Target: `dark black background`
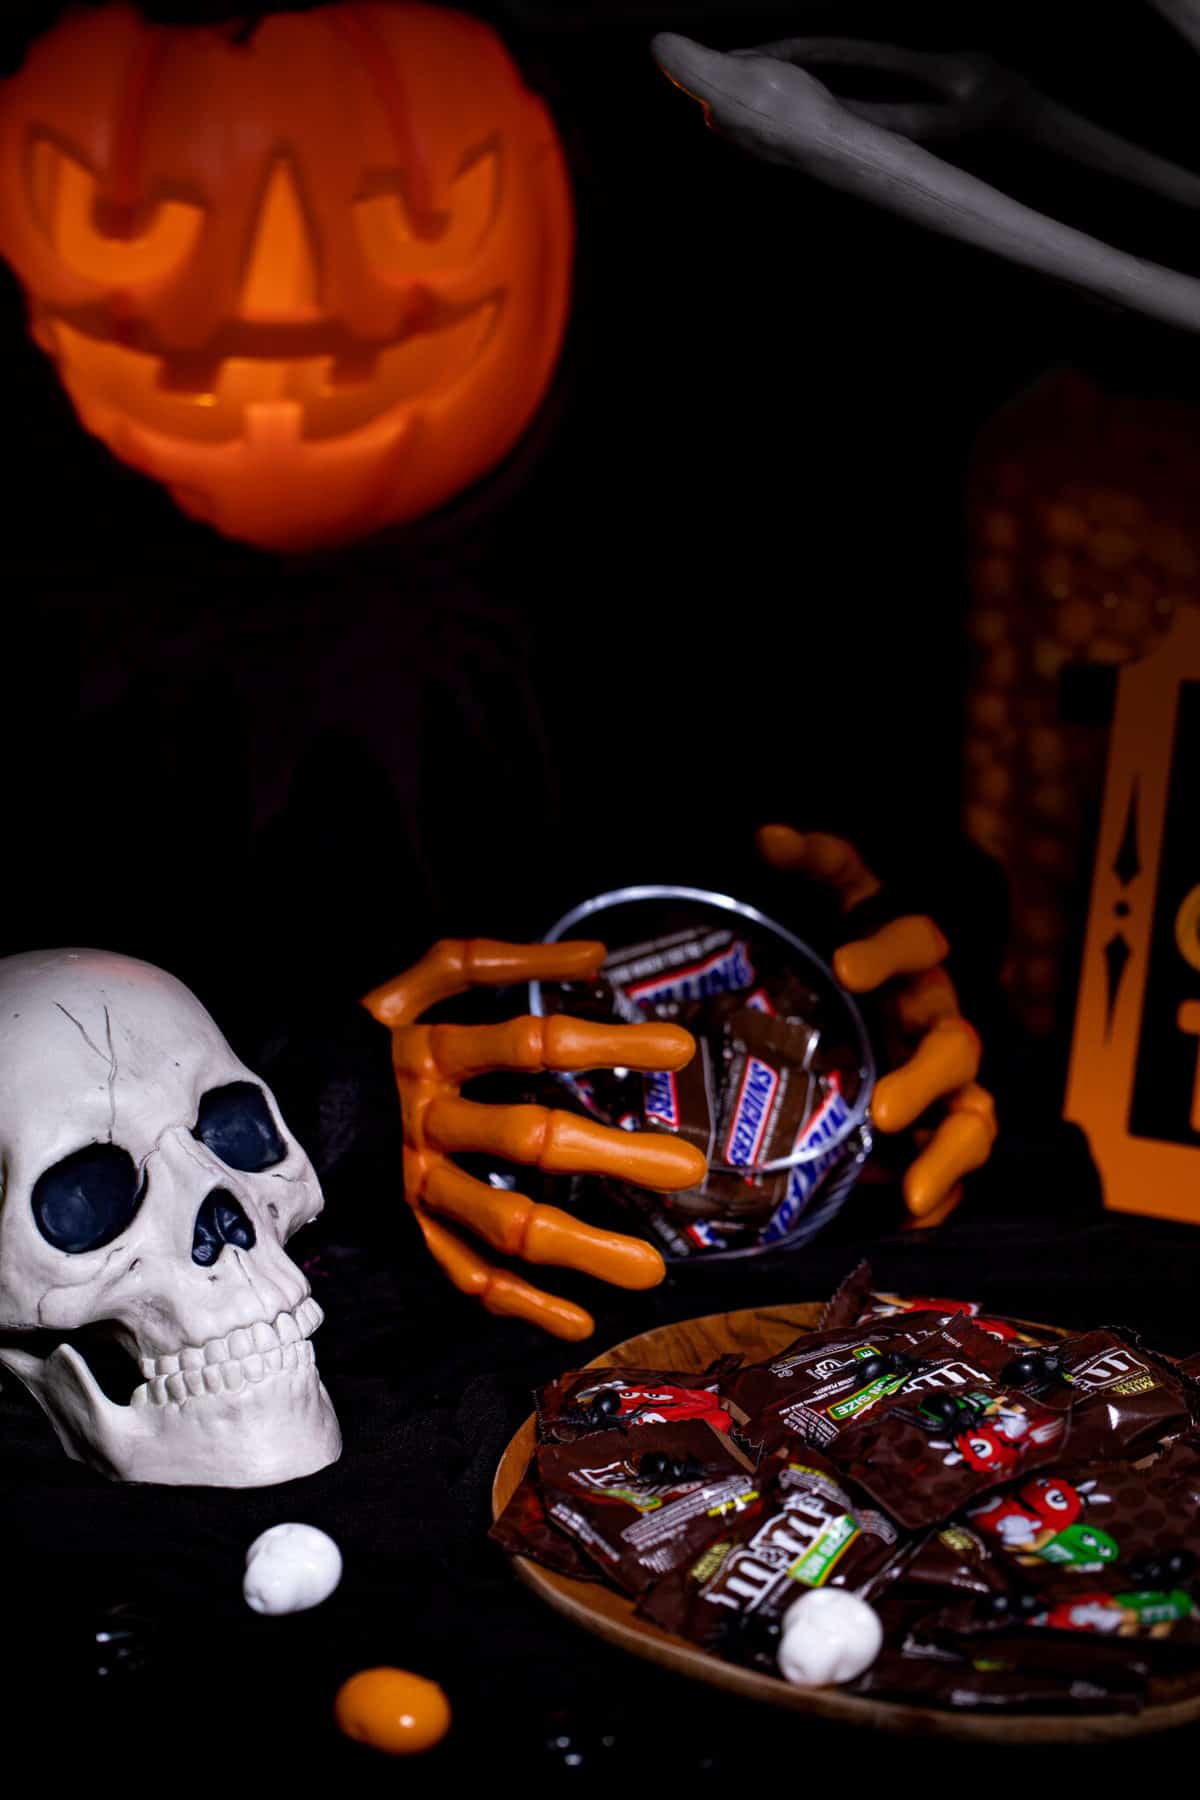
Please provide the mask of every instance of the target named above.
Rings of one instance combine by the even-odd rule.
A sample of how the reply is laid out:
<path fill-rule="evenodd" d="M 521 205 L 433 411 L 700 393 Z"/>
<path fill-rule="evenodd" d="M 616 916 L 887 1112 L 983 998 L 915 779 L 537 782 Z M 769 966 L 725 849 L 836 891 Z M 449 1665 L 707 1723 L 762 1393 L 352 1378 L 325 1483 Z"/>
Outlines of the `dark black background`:
<path fill-rule="evenodd" d="M 1185 1230 L 1102 1216 L 1084 1147 L 1056 1124 L 1060 1046 L 1035 1051 L 1008 1024 L 993 985 L 1005 932 L 1003 883 L 957 832 L 964 601 L 960 483 L 973 434 L 997 406 L 1046 367 L 1068 361 L 1111 383 L 1191 393 L 1195 345 L 825 194 L 726 148 L 652 68 L 646 41 L 663 24 L 731 46 L 795 30 L 853 32 L 939 47 L 990 49 L 1092 114 L 1185 161 L 1192 150 L 1196 64 L 1147 7 L 1008 4 L 743 8 L 519 5 L 490 11 L 555 109 L 571 155 L 581 223 L 575 316 L 560 375 L 541 419 L 506 467 L 434 521 L 339 554 L 286 562 L 217 540 L 79 431 L 50 367 L 26 341 L 16 281 L 0 279 L 0 345 L 5 381 L 1 754 L 4 879 L 0 950 L 89 941 L 160 961 L 194 985 L 248 1058 L 264 1070 L 325 1173 L 330 1208 L 301 1256 L 329 1316 L 319 1353 L 347 1435 L 343 1463 L 293 1490 L 246 1495 L 110 1488 L 66 1461 L 11 1382 L 0 1396 L 7 1627 L 15 1670 L 10 1732 L 48 1716 L 98 1770 L 172 1752 L 215 1782 L 256 1752 L 292 1777 L 329 1768 L 364 1788 L 413 1777 L 339 1743 L 327 1722 L 336 1681 L 369 1661 L 406 1663 L 446 1682 L 459 1725 L 422 1774 L 551 1779 L 545 1737 L 607 1729 L 656 1781 L 684 1782 L 705 1755 L 731 1776 L 769 1757 L 796 1770 L 796 1722 L 713 1700 L 596 1646 L 538 1607 L 484 1542 L 489 1476 L 535 1385 L 569 1360 L 562 1347 L 476 1311 L 447 1288 L 420 1251 L 401 1202 L 396 1113 L 383 1038 L 354 1000 L 444 932 L 537 936 L 566 903 L 624 879 L 706 880 L 759 899 L 820 935 L 813 905 L 754 870 L 749 834 L 767 816 L 855 834 L 904 900 L 929 906 L 948 927 L 970 1007 L 985 1025 L 1006 1130 L 993 1169 L 952 1224 L 934 1237 L 899 1234 L 885 1197 L 861 1197 L 834 1241 L 729 1280 L 691 1277 L 648 1297 L 589 1296 L 602 1345 L 665 1317 L 824 1294 L 873 1240 L 885 1279 L 1072 1323 L 1120 1314 L 1189 1349 L 1198 1242 Z M 1133 249 L 1196 265 L 1189 220 L 991 138 L 955 152 L 980 171 Z M 240 1557 L 257 1530 L 290 1515 L 329 1525 L 347 1552 L 347 1578 L 335 1601 L 308 1618 L 262 1622 L 239 1601 Z M 151 1668 L 120 1697 L 87 1673 L 88 1609 L 128 1599 L 159 1621 Z M 7 7 L 0 42 L 9 67 L 51 8 Z M 207 16 L 218 8 L 161 3 L 157 16 Z M 845 1751 L 845 1741 L 804 1732 L 807 1750 Z"/>

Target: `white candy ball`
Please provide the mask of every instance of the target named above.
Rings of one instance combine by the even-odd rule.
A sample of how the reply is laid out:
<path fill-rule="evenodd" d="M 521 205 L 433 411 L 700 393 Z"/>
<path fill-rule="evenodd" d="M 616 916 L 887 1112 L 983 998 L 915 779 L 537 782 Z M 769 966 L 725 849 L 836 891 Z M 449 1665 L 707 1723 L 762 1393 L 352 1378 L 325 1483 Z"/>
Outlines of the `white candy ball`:
<path fill-rule="evenodd" d="M 338 1587 L 343 1567 L 339 1546 L 325 1532 L 306 1524 L 289 1522 L 270 1527 L 251 1544 L 247 1553 L 243 1592 L 246 1603 L 259 1614 L 282 1615 L 304 1610 L 320 1604 Z"/>
<path fill-rule="evenodd" d="M 883 1629 L 878 1616 L 871 1606 L 846 1590 L 820 1587 L 801 1596 L 785 1612 L 777 1663 L 786 1680 L 798 1686 L 822 1686 L 850 1681 L 865 1671 L 875 1660 L 883 1644 Z"/>

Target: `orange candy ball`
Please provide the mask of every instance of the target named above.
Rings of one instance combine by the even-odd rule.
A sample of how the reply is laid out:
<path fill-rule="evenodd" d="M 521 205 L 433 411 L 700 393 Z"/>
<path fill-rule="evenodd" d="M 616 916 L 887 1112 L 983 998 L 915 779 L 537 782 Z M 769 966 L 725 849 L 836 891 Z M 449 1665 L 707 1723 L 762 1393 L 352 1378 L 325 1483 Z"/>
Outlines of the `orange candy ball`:
<path fill-rule="evenodd" d="M 386 1666 L 359 1671 L 341 1686 L 335 1700 L 335 1717 L 340 1730 L 351 1738 L 387 1753 L 401 1755 L 425 1751 L 439 1742 L 449 1729 L 452 1714 L 446 1695 L 438 1684 L 408 1671 Z"/>

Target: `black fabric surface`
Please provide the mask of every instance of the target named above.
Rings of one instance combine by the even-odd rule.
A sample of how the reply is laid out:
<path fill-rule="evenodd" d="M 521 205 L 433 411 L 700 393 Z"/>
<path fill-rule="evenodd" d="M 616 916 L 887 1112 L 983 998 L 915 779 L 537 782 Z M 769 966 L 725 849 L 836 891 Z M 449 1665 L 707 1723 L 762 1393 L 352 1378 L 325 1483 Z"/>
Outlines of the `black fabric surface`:
<path fill-rule="evenodd" d="M 5 1547 L 4 1611 L 14 1678 L 4 1691 L 8 1733 L 52 1732 L 58 1767 L 113 1774 L 133 1768 L 214 1776 L 229 1764 L 241 1781 L 334 1779 L 361 1793 L 426 1790 L 451 1780 L 529 1779 L 537 1790 L 591 1775 L 684 1784 L 694 1777 L 764 1774 L 796 1758 L 854 1753 L 857 1777 L 958 1767 L 964 1747 L 848 1733 L 702 1689 L 605 1646 L 554 1614 L 521 1585 L 487 1536 L 491 1476 L 538 1383 L 650 1325 L 720 1310 L 825 1297 L 865 1250 L 883 1286 L 976 1298 L 999 1310 L 1074 1324 L 1128 1321 L 1169 1351 L 1196 1348 L 1200 1233 L 1102 1213 L 1090 1202 L 1086 1150 L 1068 1130 L 1008 1138 L 961 1214 L 933 1234 L 897 1230 L 891 1190 L 863 1188 L 824 1240 L 734 1272 L 683 1270 L 652 1294 L 624 1295 L 557 1275 L 552 1284 L 585 1298 L 597 1315 L 596 1339 L 579 1352 L 516 1322 L 495 1319 L 453 1292 L 428 1260 L 399 1194 L 384 1034 L 346 1018 L 341 1035 L 388 1125 L 372 1140 L 356 1135 L 333 1164 L 325 1217 L 292 1245 L 328 1318 L 315 1343 L 346 1437 L 338 1465 L 287 1487 L 249 1492 L 112 1486 L 65 1459 L 38 1412 L 11 1380 L 0 1391 L 0 1541 Z M 444 1746 L 401 1767 L 340 1737 L 330 1720 L 333 1694 L 347 1674 L 379 1662 L 413 1668 L 443 1683 L 455 1712 Z M 245 1548 L 262 1529 L 287 1518 L 321 1525 L 342 1545 L 343 1585 L 320 1609 L 280 1620 L 256 1617 L 239 1593 Z M 154 1626 L 142 1672 L 99 1677 L 91 1635 L 100 1610 L 128 1603 Z M 1070 1764 L 1075 1780 L 1135 1767 L 1143 1752 L 1134 1745 Z M 1055 1768 L 1055 1752 L 1038 1751 L 1038 1770 Z"/>

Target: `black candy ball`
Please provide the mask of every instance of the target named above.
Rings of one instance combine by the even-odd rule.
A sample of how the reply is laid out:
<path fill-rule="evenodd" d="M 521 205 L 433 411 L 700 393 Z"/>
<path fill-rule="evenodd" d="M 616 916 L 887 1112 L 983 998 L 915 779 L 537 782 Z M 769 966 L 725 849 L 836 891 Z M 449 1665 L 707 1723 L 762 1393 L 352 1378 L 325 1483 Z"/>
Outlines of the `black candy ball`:
<path fill-rule="evenodd" d="M 731 1660 L 746 1665 L 775 1671 L 779 1644 L 782 1634 L 781 1618 L 766 1616 L 759 1613 L 743 1614 L 733 1614 L 726 1623 L 721 1635 L 722 1654 Z"/>
<path fill-rule="evenodd" d="M 1037 1595 L 1022 1590 L 1006 1593 L 997 1593 L 991 1596 L 988 1605 L 988 1610 L 996 1617 L 1013 1619 L 1029 1617 L 1043 1610 L 1044 1604 Z"/>
<path fill-rule="evenodd" d="M 91 1655 L 92 1667 L 97 1678 L 107 1682 L 135 1677 L 141 1674 L 151 1662 L 156 1627 L 153 1621 L 131 1605 L 119 1604 L 103 1611 L 91 1622 Z"/>
<path fill-rule="evenodd" d="M 883 1355 L 876 1355 L 862 1361 L 859 1366 L 859 1373 L 865 1382 L 874 1382 L 889 1372 L 889 1358 Z"/>
<path fill-rule="evenodd" d="M 642 1455 L 639 1464 L 639 1473 L 642 1479 L 655 1482 L 674 1479 L 677 1467 L 674 1461 L 667 1453 L 660 1451 L 650 1451 Z"/>
<path fill-rule="evenodd" d="M 1058 1351 L 1051 1349 L 1030 1349 L 1015 1357 L 1006 1367 L 1003 1374 L 1005 1380 L 1015 1385 L 1024 1385 L 1033 1383 L 1052 1384 L 1064 1380 L 1062 1356 Z"/>
<path fill-rule="evenodd" d="M 939 1394 L 935 1393 L 921 1400 L 921 1408 L 925 1413 L 950 1425 L 957 1424 L 962 1416 L 960 1408 L 954 1396 L 947 1393 Z"/>
<path fill-rule="evenodd" d="M 1197 1567 L 1197 1559 L 1194 1553 L 1184 1548 L 1179 1548 L 1169 1553 L 1166 1559 L 1166 1573 L 1174 1580 L 1187 1580 L 1194 1574 Z"/>
<path fill-rule="evenodd" d="M 578 1769 L 592 1773 L 610 1770 L 620 1760 L 617 1733 L 611 1722 L 584 1717 L 576 1717 L 565 1712 L 554 1717 L 543 1741 L 543 1755 L 555 1772 Z"/>
<path fill-rule="evenodd" d="M 591 1403 L 591 1407 L 594 1412 L 610 1417 L 619 1414 L 621 1402 L 619 1392 L 615 1389 L 605 1389 L 596 1395 Z"/>

